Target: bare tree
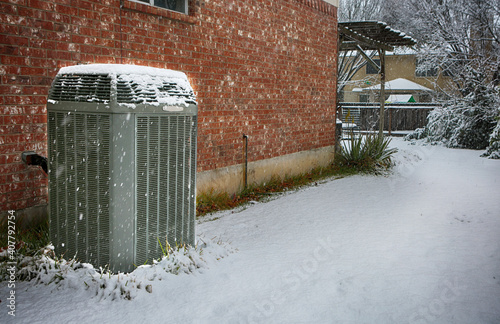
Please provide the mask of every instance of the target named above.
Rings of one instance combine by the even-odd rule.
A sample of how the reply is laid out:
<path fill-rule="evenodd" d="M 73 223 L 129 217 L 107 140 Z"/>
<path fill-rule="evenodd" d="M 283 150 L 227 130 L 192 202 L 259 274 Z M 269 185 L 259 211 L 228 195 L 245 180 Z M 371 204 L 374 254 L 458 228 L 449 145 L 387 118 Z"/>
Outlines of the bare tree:
<path fill-rule="evenodd" d="M 383 0 L 343 0 L 339 8 L 339 21 L 344 22 L 355 21 L 376 20 L 380 20 L 382 17 L 381 13 L 383 6 Z"/>
<path fill-rule="evenodd" d="M 500 36 L 499 32 L 500 0 L 386 0 L 393 10 L 386 17 L 392 25 L 403 28 L 419 41 L 419 58 L 423 63 L 420 69 L 427 69 L 439 67 L 441 72 L 451 77 L 455 85 L 454 91 L 446 91 L 447 99 L 444 108 L 431 114 L 427 131 L 431 139 L 444 141 L 450 146 L 482 149 L 491 144 L 492 133 L 497 123 L 499 99 L 498 91 L 500 59 Z"/>
<path fill-rule="evenodd" d="M 419 55 L 423 63 L 420 68 L 425 69 L 439 67 L 442 72 L 452 76 L 461 95 L 465 97 L 475 90 L 478 83 L 482 84 L 492 81 L 499 65 L 499 35 L 498 31 L 499 7 L 499 0 L 494 0 L 386 0 L 390 3 L 397 2 L 388 16 L 392 24 L 400 27 L 404 26 L 408 32 L 418 39 L 420 48 Z"/>

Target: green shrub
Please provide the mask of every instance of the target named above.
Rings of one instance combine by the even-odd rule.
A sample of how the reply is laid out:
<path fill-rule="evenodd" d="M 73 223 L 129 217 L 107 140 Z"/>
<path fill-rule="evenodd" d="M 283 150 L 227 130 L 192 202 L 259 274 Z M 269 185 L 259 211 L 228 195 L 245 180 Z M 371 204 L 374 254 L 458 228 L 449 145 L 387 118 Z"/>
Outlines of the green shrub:
<path fill-rule="evenodd" d="M 391 156 L 398 150 L 395 148 L 388 148 L 391 141 L 391 138 L 380 137 L 375 134 L 367 134 L 369 135 L 356 137 L 352 136 L 350 140 L 344 141 L 341 146 L 340 152 L 337 153 L 336 159 L 336 163 L 341 166 L 351 167 L 361 172 L 375 172 L 382 168 L 386 169 L 390 167 L 392 163 Z"/>
<path fill-rule="evenodd" d="M 20 230 L 15 235 L 16 242 L 15 243 L 15 253 L 18 254 L 28 256 L 32 256 L 38 253 L 40 249 L 45 247 L 50 243 L 49 232 L 49 224 L 47 220 L 35 227 L 30 227 L 26 229 Z M 6 229 L 0 235 L 0 250 L 7 250 L 9 242 Z M 0 256 L 0 262 L 3 261 L 4 257 Z"/>

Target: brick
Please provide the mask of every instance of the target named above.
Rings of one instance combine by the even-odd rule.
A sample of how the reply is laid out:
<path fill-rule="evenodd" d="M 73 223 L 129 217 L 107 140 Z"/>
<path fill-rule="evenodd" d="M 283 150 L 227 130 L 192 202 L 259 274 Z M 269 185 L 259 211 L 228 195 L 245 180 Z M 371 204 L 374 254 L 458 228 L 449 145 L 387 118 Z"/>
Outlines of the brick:
<path fill-rule="evenodd" d="M 73 58 L 73 53 L 66 51 L 59 51 L 53 50 L 55 51 L 49 51 L 48 54 L 48 58 L 53 59 L 51 64 L 46 67 L 54 67 L 54 68 L 59 66 L 58 61 L 61 60 L 69 61 Z M 63 46 L 69 45 L 66 43 L 61 43 L 57 42 L 57 47 L 61 46 L 58 44 L 64 44 Z"/>
<path fill-rule="evenodd" d="M 83 9 L 92 10 L 93 8 L 93 4 L 89 1 L 87 1 L 79 0 L 77 5 L 78 5 L 79 8 Z"/>
<path fill-rule="evenodd" d="M 5 173 L 7 182 L 14 182 L 23 181 L 26 179 L 27 175 L 21 172 L 25 170 L 25 168 L 26 168 L 24 164 L 18 163 L 14 163 L 12 164 L 8 164 L 0 165 L 0 169 L 4 175 Z M 15 147 L 19 147 L 16 145 L 2 145 L 4 146 Z M 7 153 L 12 154 L 13 150 Z M 20 155 L 21 151 L 17 150 Z"/>
<path fill-rule="evenodd" d="M 47 49 L 39 48 L 28 47 L 24 47 L 19 49 L 19 54 L 24 57 L 28 57 L 33 58 L 31 57 L 39 58 L 43 58 L 47 57 Z"/>
<path fill-rule="evenodd" d="M 34 0 L 29 0 L 29 6 L 32 8 L 50 11 L 54 11 L 54 4 L 52 1 Z"/>
<path fill-rule="evenodd" d="M 19 26 L 8 24 L 10 23 L 3 23 L 1 19 L 0 20 L 0 34 L 8 34 L 17 35 L 19 30 Z"/>
<path fill-rule="evenodd" d="M 22 89 L 22 93 L 26 95 L 42 95 L 46 96 L 48 93 L 48 87 L 42 86 L 24 86 Z"/>
<path fill-rule="evenodd" d="M 9 14 L 16 15 L 18 11 L 18 6 L 14 5 L 16 4 L 6 3 L 0 3 L 0 11 L 4 14 Z"/>
<path fill-rule="evenodd" d="M 8 115 L 3 117 L 5 125 L 6 124 L 27 124 L 30 120 L 31 119 L 27 116 L 23 115 Z"/>
<path fill-rule="evenodd" d="M 19 72 L 20 75 L 30 76 L 45 75 L 46 71 L 44 68 L 38 67 L 34 67 L 22 66 L 24 67 L 20 67 Z"/>
<path fill-rule="evenodd" d="M 19 36 L 15 35 L 0 35 L 0 44 L 6 45 L 19 46 L 26 46 L 28 45 L 29 39 L 26 37 Z"/>
<path fill-rule="evenodd" d="M 38 142 L 46 142 L 47 140 L 47 136 L 45 132 L 41 133 L 34 133 L 33 136 L 33 141 Z"/>
<path fill-rule="evenodd" d="M 8 192 L 8 201 L 13 202 L 18 202 L 22 201 L 25 197 L 28 191 L 24 190 L 20 191 L 14 191 Z"/>
<path fill-rule="evenodd" d="M 100 13 L 92 10 L 88 10 L 79 8 L 78 11 L 78 15 L 81 17 L 88 19 L 95 20 L 99 20 L 100 16 Z"/>
<path fill-rule="evenodd" d="M 37 85 L 43 85 L 50 86 L 52 83 L 53 79 L 52 77 L 42 76 L 33 76 L 32 78 L 31 76 L 32 83 L 30 84 Z"/>
<path fill-rule="evenodd" d="M 59 12 L 44 12 L 44 19 L 45 21 L 49 21 L 54 23 L 54 30 L 63 31 L 69 31 L 67 28 L 69 23 L 71 22 L 71 17 L 68 15 L 62 14 Z M 56 6 L 58 6 L 57 3 Z"/>
<path fill-rule="evenodd" d="M 11 201 L 8 199 L 8 195 L 4 195 L 6 196 L 1 198 L 4 199 L 5 203 L 3 204 L 2 205 L 2 210 L 16 210 L 23 209 L 28 207 L 27 202 L 26 200 L 20 201 Z"/>
<path fill-rule="evenodd" d="M 337 9 L 319 0 L 237 1 L 230 8 L 225 1 L 191 2 L 189 16 L 179 14 L 131 1 L 123 1 L 124 9 L 119 8 L 119 0 L 94 1 L 90 0 L 13 0 L 0 2 L 3 15 L 0 19 L 0 125 L 1 141 L 10 143 L 0 144 L 0 166 L 15 164 L 17 152 L 24 150 L 46 151 L 46 96 L 53 79 L 60 67 L 82 63 L 119 63 L 138 64 L 182 70 L 187 74 L 196 93 L 199 105 L 199 139 L 198 171 L 241 163 L 241 133 L 250 134 L 252 141 L 252 160 L 262 159 L 333 144 L 335 104 L 335 81 L 336 19 Z M 35 204 L 47 199 L 43 190 L 15 198 L 17 206 Z M 25 175 L 14 175 L 25 179 L 40 179 L 36 171 L 24 168 Z M 13 191 L 22 191 L 18 185 Z"/>
<path fill-rule="evenodd" d="M 3 120 L 5 117 L 0 117 L 0 121 L 2 122 L 0 129 L 0 135 L 7 134 L 16 134 L 21 133 L 24 131 L 25 127 L 25 125 L 9 124 L 2 124 L 4 123 Z"/>
<path fill-rule="evenodd" d="M 22 88 L 18 86 L 8 85 L 0 85 L 0 95 L 3 94 L 19 94 L 22 92 Z"/>
<path fill-rule="evenodd" d="M 74 16 L 78 14 L 78 9 L 79 8 L 68 5 L 59 4 L 55 4 L 55 12 L 62 14 L 66 16 Z"/>
<path fill-rule="evenodd" d="M 1 144 L 14 144 L 23 143 L 30 140 L 30 138 L 29 134 L 19 134 L 15 135 L 10 135 L 2 136 L 2 138 L 0 141 L 4 143 Z"/>
<path fill-rule="evenodd" d="M 33 123 L 38 124 L 45 124 L 47 121 L 47 115 L 45 114 L 41 115 L 33 115 L 33 120 L 32 118 Z"/>

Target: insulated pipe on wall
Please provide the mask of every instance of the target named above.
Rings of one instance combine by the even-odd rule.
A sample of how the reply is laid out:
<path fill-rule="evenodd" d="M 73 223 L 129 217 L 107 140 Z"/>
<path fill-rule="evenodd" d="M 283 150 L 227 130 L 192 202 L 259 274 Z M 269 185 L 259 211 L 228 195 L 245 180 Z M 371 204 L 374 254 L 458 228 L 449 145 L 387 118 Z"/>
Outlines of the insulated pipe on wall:
<path fill-rule="evenodd" d="M 31 165 L 41 166 L 45 174 L 48 174 L 47 158 L 39 155 L 32 151 L 26 151 L 21 154 L 22 161 L 26 164 Z"/>

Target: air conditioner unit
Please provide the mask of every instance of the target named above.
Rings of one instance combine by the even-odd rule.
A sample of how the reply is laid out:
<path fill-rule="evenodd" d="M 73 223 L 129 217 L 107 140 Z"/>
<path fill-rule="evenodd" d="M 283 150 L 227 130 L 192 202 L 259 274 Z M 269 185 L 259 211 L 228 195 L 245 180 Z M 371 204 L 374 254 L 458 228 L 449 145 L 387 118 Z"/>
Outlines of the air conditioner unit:
<path fill-rule="evenodd" d="M 195 208 L 197 105 L 193 91 L 184 73 L 141 66 L 96 64 L 67 67 L 60 70 L 50 89 L 47 106 L 48 120 L 49 204 L 50 234 L 56 253 L 101 267 L 109 266 L 112 271 L 130 272 L 137 266 L 159 258 L 167 241 L 172 245 L 178 243 L 195 244 Z"/>

